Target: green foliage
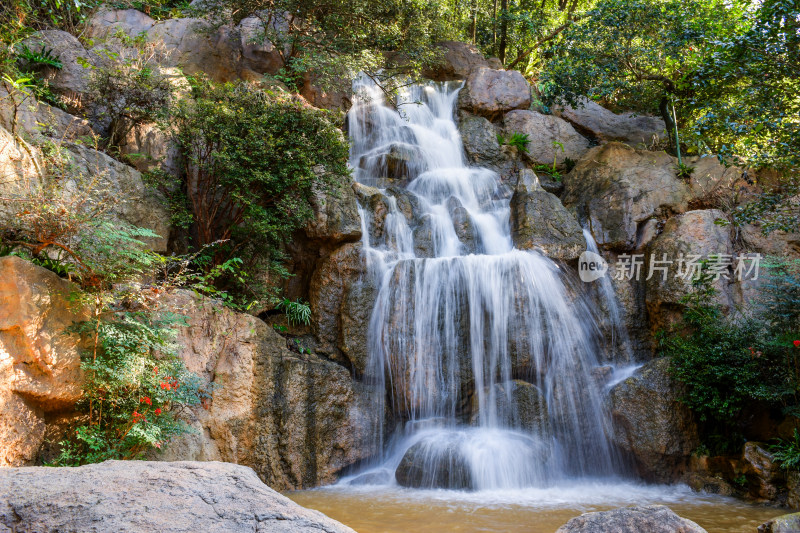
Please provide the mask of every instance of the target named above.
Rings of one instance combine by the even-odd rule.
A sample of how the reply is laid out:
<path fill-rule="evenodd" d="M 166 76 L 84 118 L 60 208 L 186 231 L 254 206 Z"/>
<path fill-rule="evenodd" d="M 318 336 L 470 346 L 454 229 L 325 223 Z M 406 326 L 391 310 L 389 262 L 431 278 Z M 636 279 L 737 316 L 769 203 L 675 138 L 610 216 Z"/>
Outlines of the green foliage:
<path fill-rule="evenodd" d="M 64 68 L 60 59 L 53 55 L 52 49 L 48 49 L 43 45 L 39 51 L 33 51 L 26 45 L 22 45 L 20 50 L 17 54 L 18 59 L 25 63 L 30 67 L 34 68 L 45 67 L 50 67 L 58 69 Z"/>
<path fill-rule="evenodd" d="M 290 325 L 306 325 L 310 324 L 311 312 L 309 305 L 300 299 L 293 301 L 286 298 L 279 302 L 276 308 L 284 312 Z"/>
<path fill-rule="evenodd" d="M 329 112 L 312 108 L 290 95 L 260 91 L 245 84 L 228 84 L 216 86 L 202 80 L 194 83 L 193 98 L 179 102 L 168 124 L 174 126 L 183 155 L 184 173 L 178 183 L 163 183 L 165 190 L 180 190 L 186 201 L 185 212 L 191 214 L 192 243 L 196 249 L 218 243 L 209 267 L 218 265 L 233 257 L 247 258 L 242 266 L 246 272 L 284 276 L 282 247 L 314 214 L 309 200 L 315 192 L 330 190 L 330 185 L 349 176 L 347 142 L 333 123 Z M 259 286 L 254 275 L 245 285 L 228 277 L 229 286 L 254 298 L 272 298 L 268 287 Z"/>
<path fill-rule="evenodd" d="M 199 14 L 221 22 L 238 22 L 247 16 L 255 16 L 262 21 L 262 31 L 252 37 L 254 42 L 272 44 L 280 53 L 284 68 L 279 77 L 291 88 L 299 88 L 311 79 L 325 90 L 341 89 L 349 90 L 351 82 L 361 71 L 387 86 L 405 82 L 405 76 L 418 74 L 420 69 L 440 58 L 432 43 L 456 36 L 450 21 L 448 3 L 442 0 L 333 0 L 321 3 L 304 0 L 206 0 L 197 6 Z"/>
<path fill-rule="evenodd" d="M 793 269 L 790 284 L 780 281 L 780 275 L 767 277 L 775 288 L 766 294 L 758 309 L 748 314 L 735 313 L 725 317 L 714 303 L 715 291 L 706 280 L 697 285 L 695 292 L 686 297 L 683 321 L 668 334 L 659 336 L 662 354 L 672 357 L 672 374 L 686 387 L 682 400 L 705 422 L 707 444 L 718 452 L 739 435 L 741 417 L 745 409 L 755 403 L 775 407 L 782 407 L 787 414 L 797 414 L 800 386 L 800 350 L 791 337 L 796 336 L 800 305 L 800 300 L 794 291 L 800 280 Z M 767 270 L 775 273 L 784 262 L 775 262 Z"/>
<path fill-rule="evenodd" d="M 506 138 L 501 134 L 496 135 L 499 145 L 506 145 L 517 148 L 520 152 L 527 153 L 528 151 L 528 146 L 531 142 L 528 135 L 520 132 L 513 132 L 510 137 Z"/>
<path fill-rule="evenodd" d="M 151 122 L 163 117 L 173 102 L 176 81 L 172 75 L 160 66 L 166 60 L 168 53 L 162 44 L 149 42 L 142 36 L 132 38 L 119 31 L 109 46 L 99 51 L 107 59 L 98 67 L 85 62 L 86 67 L 91 69 L 90 80 L 90 96 L 98 113 L 97 121 L 108 123 L 106 147 L 115 147 L 135 127 L 146 122 Z"/>
<path fill-rule="evenodd" d="M 82 354 L 82 370 L 84 374 L 83 396 L 76 407 L 86 415 L 78 426 L 71 429 L 70 438 L 61 442 L 62 451 L 55 464 L 61 466 L 71 466 L 113 459 L 141 459 L 150 449 L 159 448 L 172 437 L 188 431 L 188 427 L 179 418 L 181 409 L 200 402 L 204 394 L 200 390 L 199 378 L 189 372 L 177 357 L 173 339 L 175 326 L 183 324 L 179 317 L 152 309 L 153 302 L 131 293 L 118 295 L 96 312 L 93 319 L 80 324 L 76 329 L 86 340 L 87 347 Z"/>
<path fill-rule="evenodd" d="M 787 470 L 800 470 L 800 434 L 795 427 L 793 434 L 793 438 L 787 440 L 779 439 L 777 444 L 773 445 L 770 450 L 773 453 L 775 461 L 783 468 Z"/>
<path fill-rule="evenodd" d="M 688 180 L 694 172 L 694 167 L 681 162 L 675 166 L 676 177 L 680 179 Z"/>
<path fill-rule="evenodd" d="M 144 13 L 157 20 L 161 20 L 180 17 L 190 10 L 191 0 L 121 0 L 109 2 L 114 9 L 135 9 Z"/>

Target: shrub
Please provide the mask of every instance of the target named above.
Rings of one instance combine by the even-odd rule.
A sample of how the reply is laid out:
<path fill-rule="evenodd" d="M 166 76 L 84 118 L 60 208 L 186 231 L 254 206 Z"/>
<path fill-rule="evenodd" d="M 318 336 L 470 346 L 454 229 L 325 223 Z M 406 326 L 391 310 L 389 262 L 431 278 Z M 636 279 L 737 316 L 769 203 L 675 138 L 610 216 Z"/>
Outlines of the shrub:
<path fill-rule="evenodd" d="M 177 105 L 169 123 L 174 129 L 183 154 L 184 168 L 177 184 L 165 175 L 164 190 L 184 200 L 185 219 L 191 220 L 190 232 L 195 250 L 219 242 L 207 268 L 223 263 L 232 256 L 247 258 L 243 266 L 246 271 L 284 275 L 282 247 L 313 215 L 310 199 L 314 191 L 329 191 L 332 182 L 348 178 L 348 144 L 333 123 L 329 112 L 312 108 L 300 100 L 285 94 L 256 90 L 245 84 L 214 85 L 204 80 L 194 80 L 193 99 L 185 99 Z M 232 285 L 253 297 L 274 297 L 274 293 L 254 282 L 244 288 L 238 282 Z"/>

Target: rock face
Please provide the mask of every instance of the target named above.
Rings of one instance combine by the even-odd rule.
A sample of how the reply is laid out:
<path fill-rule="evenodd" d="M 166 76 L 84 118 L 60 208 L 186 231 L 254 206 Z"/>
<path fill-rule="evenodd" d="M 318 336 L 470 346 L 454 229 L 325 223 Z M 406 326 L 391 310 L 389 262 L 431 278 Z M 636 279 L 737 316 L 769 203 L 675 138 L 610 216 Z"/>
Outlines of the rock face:
<path fill-rule="evenodd" d="M 534 434 L 550 434 L 549 421 L 546 400 L 540 389 L 533 384 L 520 380 L 512 380 L 506 383 L 497 383 L 492 386 L 493 391 L 487 390 L 486 395 L 494 394 L 497 399 L 496 405 L 499 422 L 505 427 L 518 428 Z M 471 422 L 475 425 L 480 424 L 478 396 L 474 395 L 472 401 L 472 410 L 473 416 Z"/>
<path fill-rule="evenodd" d="M 31 185 L 38 182 L 41 167 L 39 152 L 23 140 L 13 135 L 4 128 L 0 127 L 0 193 L 7 197 L 25 193 Z M 0 214 L 8 208 L 3 201 L 0 205 Z"/>
<path fill-rule="evenodd" d="M 631 113 L 616 114 L 594 102 L 584 98 L 575 109 L 569 105 L 559 109 L 555 112 L 562 118 L 570 122 L 578 129 L 584 133 L 602 141 L 620 141 L 635 147 L 645 147 L 653 142 L 667 137 L 665 124 L 661 118 L 645 115 L 635 115 Z"/>
<path fill-rule="evenodd" d="M 758 533 L 795 533 L 800 530 L 800 513 L 794 513 L 792 514 L 782 515 L 763 524 L 758 527 Z"/>
<path fill-rule="evenodd" d="M 637 150 L 620 143 L 612 142 L 591 149 L 565 178 L 565 190 L 562 198 L 564 205 L 575 210 L 580 221 L 588 223 L 598 245 L 607 249 L 620 250 L 631 250 L 636 246 L 638 226 L 657 214 L 681 213 L 687 209 L 690 196 L 686 183 L 675 176 L 673 158 L 663 152 L 649 152 Z"/>
<path fill-rule="evenodd" d="M 352 187 L 352 177 L 340 177 L 335 183 L 330 191 L 315 190 L 311 198 L 311 203 L 314 213 L 314 219 L 309 222 L 305 229 L 306 236 L 311 239 L 322 239 L 328 244 L 336 244 L 346 241 L 354 241 L 361 238 L 361 226 L 356 197 Z"/>
<path fill-rule="evenodd" d="M 569 123 L 558 117 L 527 110 L 515 110 L 506 114 L 503 123 L 503 130 L 506 136 L 510 136 L 516 132 L 528 135 L 529 141 L 527 153 L 522 153 L 525 158 L 535 164 L 552 166 L 555 160 L 557 167 L 563 167 L 567 158 L 576 163 L 587 151 L 590 146 L 589 141 L 575 130 Z"/>
<path fill-rule="evenodd" d="M 341 470 L 372 455 L 370 437 L 380 415 L 370 408 L 368 389 L 351 379 L 350 374 L 341 366 L 311 354 L 300 356 L 287 348 L 287 341 L 259 319 L 216 306 L 211 302 L 198 300 L 189 293 L 178 291 L 164 302 L 165 307 L 188 316 L 189 327 L 182 329 L 179 335 L 180 355 L 189 369 L 215 385 L 211 402 L 193 409 L 191 423 L 198 432 L 183 436 L 171 443 L 159 457 L 166 460 L 223 460 L 251 466 L 269 486 L 282 490 L 305 488 L 333 482 Z"/>
<path fill-rule="evenodd" d="M 97 179 L 99 187 L 119 198 L 126 199 L 112 208 L 111 215 L 132 225 L 150 229 L 160 237 L 141 239 L 156 251 L 163 252 L 167 250 L 170 233 L 170 214 L 165 201 L 155 189 L 146 186 L 139 171 L 116 160 L 101 152 L 87 148 L 79 144 L 67 144 L 66 149 L 67 155 L 72 159 L 72 174 L 78 178 L 65 188 L 68 194 L 78 193 L 84 185 L 80 180 Z"/>
<path fill-rule="evenodd" d="M 571 520 L 559 528 L 555 533 L 706 533 L 706 530 L 690 520 L 680 517 L 667 507 L 662 505 L 645 506 L 621 508 L 608 511 L 585 513 Z"/>
<path fill-rule="evenodd" d="M 180 462 L 108 461 L 103 463 L 73 468 L 53 468 L 37 467 L 0 469 L 0 525 L 9 531 L 27 532 L 42 531 L 102 531 L 133 532 L 152 531 L 193 532 L 199 531 L 218 532 L 354 533 L 351 529 L 318 512 L 301 507 L 263 484 L 251 469 L 243 466 L 214 462 Z"/>
<path fill-rule="evenodd" d="M 586 245 L 581 228 L 573 214 L 564 207 L 558 197 L 544 190 L 539 184 L 536 176 L 531 170 L 523 170 L 511 201 L 511 232 L 514 245 L 521 249 L 539 249 L 551 258 L 567 260 L 577 259 L 584 250 Z"/>
<path fill-rule="evenodd" d="M 445 41 L 437 44 L 443 55 L 441 63 L 434 67 L 426 69 L 422 72 L 424 77 L 437 81 L 447 81 L 467 78 L 471 72 L 483 67 L 490 67 L 489 63 L 477 47 L 471 44 L 455 41 Z"/>
<path fill-rule="evenodd" d="M 679 401 L 680 391 L 668 373 L 669 361 L 666 357 L 647 363 L 631 377 L 611 389 L 609 399 L 614 425 L 614 443 L 633 457 L 639 474 L 646 479 L 662 482 L 672 481 L 684 470 L 694 449 L 700 444 L 697 427 L 691 412 Z"/>
<path fill-rule="evenodd" d="M 681 299 L 694 290 L 691 277 L 678 277 L 678 259 L 682 253 L 684 258 L 698 257 L 704 260 L 715 254 L 732 255 L 733 249 L 729 228 L 715 223 L 719 220 L 726 220 L 725 214 L 719 210 L 695 210 L 671 218 L 665 223 L 662 233 L 647 246 L 646 260 L 661 261 L 665 258 L 676 263 L 669 265 L 659 265 L 668 268 L 665 276 L 663 272 L 655 272 L 652 278 L 646 281 L 646 303 L 652 326 L 658 327 L 678 319 L 682 306 Z M 717 290 L 717 303 L 726 306 L 730 305 L 727 295 L 728 280 L 721 277 L 712 284 Z M 725 268 L 724 275 L 729 276 L 729 272 Z M 682 266 L 684 273 L 688 266 Z"/>
<path fill-rule="evenodd" d="M 514 162 L 510 156 L 509 152 L 499 145 L 498 136 L 499 131 L 488 119 L 465 112 L 461 112 L 459 116 L 460 119 L 458 125 L 468 163 L 472 165 L 486 167 L 496 171 L 504 178 L 509 174 Z"/>
<path fill-rule="evenodd" d="M 0 466 L 22 466 L 35 460 L 44 438 L 45 428 L 45 414 L 70 408 L 81 395 L 82 378 L 77 340 L 66 328 L 89 317 L 70 297 L 76 292 L 76 287 L 51 272 L 14 256 L 0 257 L 0 416 Z"/>
<path fill-rule="evenodd" d="M 514 109 L 527 109 L 531 103 L 530 86 L 520 72 L 514 71 L 495 70 L 487 68 L 479 68 L 470 73 L 465 85 L 459 94 L 459 107 L 474 114 L 492 117 Z"/>
<path fill-rule="evenodd" d="M 92 137 L 93 133 L 87 120 L 71 115 L 60 109 L 31 98 L 22 99 L 19 95 L 11 96 L 4 88 L 0 87 L 0 125 L 8 131 L 26 135 L 30 138 L 45 137 L 54 138 L 59 140 L 74 141 L 80 138 Z"/>

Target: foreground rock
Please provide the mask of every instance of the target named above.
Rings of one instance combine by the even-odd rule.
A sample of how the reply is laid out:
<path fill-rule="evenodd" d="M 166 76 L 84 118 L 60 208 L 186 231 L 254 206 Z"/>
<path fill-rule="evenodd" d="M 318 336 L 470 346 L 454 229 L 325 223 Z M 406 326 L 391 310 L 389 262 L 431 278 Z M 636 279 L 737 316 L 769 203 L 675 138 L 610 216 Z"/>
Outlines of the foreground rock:
<path fill-rule="evenodd" d="M 692 452 L 700 443 L 696 424 L 688 408 L 679 400 L 681 393 L 676 384 L 669 375 L 669 359 L 663 358 L 649 362 L 630 378 L 615 386 L 610 392 L 609 397 L 614 424 L 614 442 L 634 458 L 639 475 L 652 481 L 667 482 L 675 480 L 687 466 Z"/>
<path fill-rule="evenodd" d="M 657 505 L 613 509 L 609 511 L 586 513 L 569 521 L 558 529 L 555 533 L 707 533 L 704 529 L 692 521 L 679 516 L 666 506 Z"/>
<path fill-rule="evenodd" d="M 524 110 L 515 110 L 506 114 L 504 120 L 504 133 L 509 138 L 515 133 L 526 134 L 530 142 L 523 156 L 534 164 L 551 166 L 555 163 L 557 167 L 562 168 L 566 165 L 567 159 L 576 162 L 590 149 L 589 141 L 581 135 L 567 121 L 552 115 L 545 115 L 534 111 Z"/>
<path fill-rule="evenodd" d="M 0 257 L 0 466 L 23 466 L 35 460 L 44 439 L 46 429 L 45 414 L 70 408 L 81 395 L 82 379 L 76 338 L 65 331 L 73 323 L 87 318 L 71 299 L 76 287 L 51 272 L 14 256 Z"/>
<path fill-rule="evenodd" d="M 337 533 L 353 533 L 351 529 L 318 512 L 301 507 L 263 484 L 250 468 L 226 463 L 110 461 L 104 463 L 74 468 L 51 468 L 37 467 L 0 469 L 0 525 L 11 531 L 95 531 L 138 532 L 151 531 L 227 533 L 243 532 L 296 533 L 314 532 Z"/>
<path fill-rule="evenodd" d="M 795 533 L 800 530 L 800 513 L 794 513 L 792 514 L 782 515 L 767 522 L 758 527 L 758 533 Z"/>

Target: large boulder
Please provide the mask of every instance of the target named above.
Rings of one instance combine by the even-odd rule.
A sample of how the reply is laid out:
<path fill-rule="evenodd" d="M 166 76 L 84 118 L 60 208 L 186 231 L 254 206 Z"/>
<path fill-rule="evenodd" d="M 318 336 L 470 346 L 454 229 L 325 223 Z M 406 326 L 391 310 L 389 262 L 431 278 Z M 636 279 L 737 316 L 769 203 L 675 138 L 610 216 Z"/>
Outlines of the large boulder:
<path fill-rule="evenodd" d="M 69 33 L 59 30 L 44 30 L 35 33 L 22 42 L 20 46 L 26 46 L 33 51 L 39 51 L 43 48 L 50 50 L 53 55 L 59 59 L 62 64 L 61 68 L 45 67 L 42 73 L 51 88 L 57 93 L 63 96 L 71 109 L 77 109 L 81 107 L 82 96 L 89 91 L 89 75 L 91 70 L 83 65 L 95 63 L 93 56 L 88 52 L 77 38 Z"/>
<path fill-rule="evenodd" d="M 336 244 L 346 241 L 355 241 L 361 238 L 361 224 L 355 192 L 352 186 L 353 182 L 351 176 L 337 176 L 328 191 L 319 187 L 315 188 L 310 200 L 314 213 L 314 218 L 308 222 L 305 228 L 305 233 L 308 238 L 322 240 L 329 244 Z"/>
<path fill-rule="evenodd" d="M 677 177 L 674 169 L 675 159 L 664 152 L 650 152 L 637 150 L 621 143 L 611 142 L 601 146 L 592 148 L 565 178 L 565 189 L 562 199 L 564 205 L 576 211 L 580 220 L 588 224 L 598 245 L 604 248 L 620 251 L 633 250 L 636 245 L 639 226 L 655 216 L 682 212 L 687 209 L 690 195 L 687 183 Z"/>
<path fill-rule="evenodd" d="M 519 181 L 511 200 L 511 231 L 514 244 L 518 249 L 537 249 L 554 259 L 570 260 L 578 258 L 586 247 L 583 231 L 573 213 L 566 209 L 558 198 L 541 187 L 535 174 L 529 170 L 522 170 Z"/>
<path fill-rule="evenodd" d="M 54 273 L 15 256 L 0 257 L 0 415 L 0 466 L 18 466 L 28 464 L 36 459 L 45 434 L 45 414 L 69 409 L 82 395 L 82 381 L 78 337 L 67 328 L 78 322 L 88 319 L 88 315 L 74 298 L 77 288 Z"/>
<path fill-rule="evenodd" d="M 757 528 L 758 533 L 795 533 L 800 531 L 800 513 L 793 513 L 780 516 L 769 521 L 761 525 Z"/>
<path fill-rule="evenodd" d="M 345 368 L 308 352 L 300 355 L 288 349 L 287 340 L 262 321 L 250 315 L 234 312 L 208 300 L 202 301 L 188 292 L 178 291 L 163 301 L 164 308 L 186 315 L 188 326 L 179 332 L 180 355 L 189 369 L 213 385 L 211 402 L 191 409 L 190 422 L 196 431 L 173 440 L 158 457 L 167 460 L 222 460 L 251 466 L 266 483 L 281 490 L 305 488 L 334 482 L 342 470 L 368 458 L 374 453 L 370 439 L 379 415 L 372 408 L 369 389 L 353 380 Z"/>
<path fill-rule="evenodd" d="M 504 118 L 503 125 L 504 134 L 509 137 L 515 133 L 520 133 L 528 135 L 529 143 L 523 156 L 532 163 L 551 166 L 555 163 L 559 167 L 563 167 L 567 159 L 577 162 L 590 148 L 590 142 L 581 135 L 566 121 L 553 115 L 545 115 L 531 110 L 515 110 L 507 113 Z"/>
<path fill-rule="evenodd" d="M 489 168 L 496 171 L 505 179 L 515 164 L 508 151 L 501 146 L 498 141 L 498 130 L 488 119 L 462 111 L 459 115 L 458 126 L 468 164 Z"/>
<path fill-rule="evenodd" d="M 474 114 L 494 117 L 514 109 L 526 109 L 530 106 L 531 100 L 530 86 L 520 72 L 514 71 L 495 70 L 483 67 L 471 72 L 464 87 L 459 94 L 459 107 Z"/>
<path fill-rule="evenodd" d="M 152 531 L 228 533 L 261 532 L 304 533 L 308 532 L 353 533 L 351 529 L 319 512 L 301 507 L 262 483 L 251 469 L 243 466 L 214 462 L 180 462 L 109 461 L 102 463 L 73 468 L 53 468 L 37 467 L 0 469 L 0 528 L 9 531 L 98 531 L 135 532 Z"/>
<path fill-rule="evenodd" d="M 697 425 L 690 410 L 680 400 L 680 387 L 669 375 L 669 359 L 663 358 L 651 361 L 638 370 L 633 376 L 613 387 L 609 394 L 609 399 L 614 428 L 613 441 L 633 458 L 639 474 L 646 479 L 662 482 L 674 481 L 687 466 L 692 453 L 700 444 Z"/>
<path fill-rule="evenodd" d="M 705 533 L 707 531 L 693 521 L 680 517 L 667 507 L 662 505 L 645 506 L 621 508 L 608 511 L 585 513 L 571 520 L 559 528 L 555 533 Z"/>
<path fill-rule="evenodd" d="M 581 132 L 602 141 L 620 141 L 635 147 L 646 147 L 667 137 L 666 126 L 661 118 L 645 115 L 639 115 L 632 113 L 625 113 L 617 114 L 588 99 L 582 98 L 577 107 L 566 106 L 556 109 L 557 115 L 573 124 Z"/>
<path fill-rule="evenodd" d="M 423 76 L 436 81 L 446 81 L 466 78 L 474 71 L 483 67 L 490 67 L 489 63 L 477 47 L 473 44 L 456 41 L 443 41 L 437 45 L 442 57 L 439 63 L 423 70 Z"/>
<path fill-rule="evenodd" d="M 677 320 L 683 307 L 682 298 L 694 291 L 693 280 L 699 274 L 693 273 L 689 263 L 693 258 L 697 260 L 708 260 L 717 253 L 723 262 L 732 263 L 733 245 L 729 227 L 718 223 L 728 221 L 723 211 L 711 209 L 690 211 L 667 220 L 660 235 L 647 246 L 646 253 L 647 273 L 651 268 L 650 261 L 672 261 L 672 263 L 653 264 L 652 267 L 665 267 L 665 271 L 654 270 L 653 276 L 646 280 L 646 303 L 652 326 L 659 327 Z M 724 307 L 730 305 L 729 288 L 731 274 L 727 268 L 723 268 L 720 277 L 711 284 L 717 290 L 715 302 Z M 686 260 L 682 266 L 678 260 L 681 256 Z M 710 268 L 711 263 L 707 263 L 704 272 Z"/>
<path fill-rule="evenodd" d="M 50 138 L 60 141 L 73 141 L 84 138 L 93 138 L 93 132 L 87 120 L 80 118 L 33 98 L 18 94 L 9 94 L 4 88 L 0 87 L 0 126 L 13 133 L 21 135 L 28 139 Z"/>

